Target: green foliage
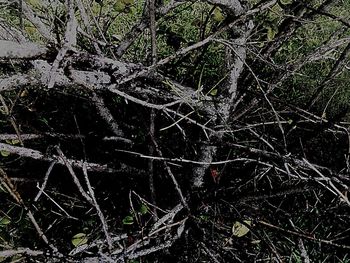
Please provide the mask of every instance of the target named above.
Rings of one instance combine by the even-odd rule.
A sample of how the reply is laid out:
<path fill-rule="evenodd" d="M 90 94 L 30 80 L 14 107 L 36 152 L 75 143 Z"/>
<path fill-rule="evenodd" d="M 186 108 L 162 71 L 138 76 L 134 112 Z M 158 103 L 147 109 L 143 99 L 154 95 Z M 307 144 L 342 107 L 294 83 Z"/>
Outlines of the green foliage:
<path fill-rule="evenodd" d="M 134 5 L 134 0 L 117 0 L 114 5 L 113 7 L 115 11 L 119 12 L 123 12 L 128 13 L 131 11 L 130 7 L 133 3 Z"/>
<path fill-rule="evenodd" d="M 133 225 L 135 222 L 136 220 L 138 223 L 138 220 L 149 213 L 149 208 L 146 204 L 142 203 L 137 211 L 134 212 L 136 213 L 131 213 L 131 214 L 124 217 L 122 221 L 123 225 Z"/>
<path fill-rule="evenodd" d="M 125 217 L 122 221 L 123 225 L 130 225 L 134 224 L 134 217 L 131 215 L 129 215 Z"/>
<path fill-rule="evenodd" d="M 275 36 L 278 32 L 277 33 L 277 28 L 273 26 L 268 26 L 266 27 L 267 29 L 267 37 L 268 41 L 272 41 L 275 37 Z"/>
<path fill-rule="evenodd" d="M 284 5 L 292 4 L 293 2 L 293 0 L 280 0 L 280 2 Z"/>
<path fill-rule="evenodd" d="M 4 227 L 9 224 L 11 223 L 11 222 L 10 218 L 9 218 L 5 216 L 4 217 L 0 217 L 0 227 Z"/>
<path fill-rule="evenodd" d="M 304 21 L 297 29 L 294 35 L 282 44 L 280 48 L 273 58 L 275 63 L 282 66 L 295 63 L 302 63 L 305 58 L 318 50 L 319 46 L 325 43 L 331 43 L 349 35 L 350 31 L 343 31 L 341 22 L 326 16 L 317 16 L 310 22 Z M 298 105 L 305 105 L 320 84 L 324 81 L 331 69 L 334 63 L 341 53 L 334 51 L 324 58 L 306 63 L 298 72 L 289 78 L 275 94 L 285 100 Z M 328 117 L 332 117 L 344 109 L 350 97 L 350 93 L 346 87 L 346 83 L 345 79 L 349 77 L 347 72 L 343 72 L 332 81 L 323 92 L 317 104 L 314 109 L 321 115 L 326 111 Z M 256 17 L 255 23 L 259 25 L 266 30 L 266 41 L 260 37 L 257 42 L 257 48 L 265 48 L 268 42 L 273 42 L 278 34 L 278 28 L 285 19 L 288 19 L 287 9 L 283 9 L 280 5 L 274 5 L 267 14 L 261 14 Z M 349 13 L 344 12 L 344 7 L 339 5 L 335 5 L 326 10 L 338 16 L 349 17 Z M 275 69 L 263 68 L 264 75 L 268 78 L 269 75 L 273 76 Z M 284 4 L 291 4 L 293 1 L 280 1 Z M 325 53 L 321 51 L 321 56 Z M 349 6 L 349 3 L 344 4 Z"/>
<path fill-rule="evenodd" d="M 141 215 L 144 215 L 148 213 L 149 212 L 149 208 L 144 204 L 143 203 L 140 207 L 139 212 Z"/>
<path fill-rule="evenodd" d="M 0 151 L 1 156 L 4 157 L 8 157 L 10 154 L 10 152 L 3 150 L 4 151 Z"/>
<path fill-rule="evenodd" d="M 232 235 L 239 238 L 245 236 L 250 230 L 248 226 L 246 225 L 251 226 L 252 222 L 251 220 L 244 220 L 243 223 L 242 223 L 238 221 L 235 222 L 232 227 Z"/>
<path fill-rule="evenodd" d="M 107 39 L 111 41 L 112 43 L 119 40 L 112 37 L 113 35 L 117 35 L 121 39 L 125 36 L 141 17 L 143 9 L 143 1 L 125 0 L 120 0 L 116 1 L 112 0 L 103 0 L 103 6 L 97 4 L 93 6 L 93 10 L 96 16 L 101 16 L 101 14 L 104 14 L 99 21 L 101 22 L 101 27 L 104 33 L 106 32 Z"/>
<path fill-rule="evenodd" d="M 173 10 L 159 20 L 158 24 L 157 39 L 157 46 L 158 59 L 162 59 L 171 55 L 180 48 L 184 48 L 197 42 L 211 34 L 217 28 L 219 21 L 224 18 L 223 11 L 219 8 L 215 8 L 211 5 L 200 3 L 189 3 Z M 191 85 L 196 86 L 200 77 L 204 63 L 206 68 L 202 77 L 203 83 L 207 83 L 208 87 L 216 83 L 222 76 L 224 70 L 221 66 L 224 62 L 225 57 L 223 45 L 218 43 L 212 43 L 184 57 L 180 58 L 173 63 L 174 67 L 169 67 L 165 70 L 175 77 L 187 82 Z M 135 62 L 135 58 L 141 60 L 145 57 L 149 56 L 149 48 L 151 44 L 149 35 L 144 35 L 137 40 L 126 54 L 127 58 Z"/>
<path fill-rule="evenodd" d="M 76 234 L 72 237 L 71 242 L 72 243 L 74 247 L 76 247 L 86 244 L 88 241 L 87 235 L 84 233 L 78 233 Z"/>
<path fill-rule="evenodd" d="M 216 7 L 213 12 L 213 20 L 217 22 L 222 22 L 225 18 L 221 9 L 222 8 Z"/>

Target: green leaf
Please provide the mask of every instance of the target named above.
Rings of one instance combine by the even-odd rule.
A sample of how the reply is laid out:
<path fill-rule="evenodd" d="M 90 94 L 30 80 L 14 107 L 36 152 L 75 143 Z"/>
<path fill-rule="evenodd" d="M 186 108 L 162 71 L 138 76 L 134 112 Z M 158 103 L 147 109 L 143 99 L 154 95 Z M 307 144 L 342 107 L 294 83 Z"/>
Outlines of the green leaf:
<path fill-rule="evenodd" d="M 114 7 L 113 5 L 115 11 L 119 12 L 123 12 L 125 10 L 126 6 L 126 4 L 121 1 L 118 0 L 114 5 Z"/>
<path fill-rule="evenodd" d="M 233 236 L 240 237 L 241 237 L 245 235 L 250 231 L 248 227 L 245 224 L 250 226 L 252 222 L 249 220 L 245 220 L 242 222 L 246 223 L 244 224 L 243 224 L 237 221 L 233 224 L 232 231 Z"/>
<path fill-rule="evenodd" d="M 134 4 L 134 0 L 121 0 L 124 4 L 129 5 Z"/>
<path fill-rule="evenodd" d="M 29 0 L 28 3 L 34 7 L 38 8 L 38 7 L 42 6 L 41 5 L 39 0 Z"/>
<path fill-rule="evenodd" d="M 294 3 L 293 2 L 293 0 L 280 0 L 281 4 L 286 5 Z"/>
<path fill-rule="evenodd" d="M 117 0 L 115 4 L 114 5 L 114 10 L 118 12 L 124 12 L 129 13 L 131 9 L 130 8 L 131 5 L 134 4 L 134 0 Z"/>
<path fill-rule="evenodd" d="M 272 41 L 274 38 L 277 32 L 271 27 L 267 27 L 267 39 L 270 41 Z"/>
<path fill-rule="evenodd" d="M 11 142 L 13 146 L 14 145 L 19 144 L 21 142 L 17 139 L 13 139 Z"/>
<path fill-rule="evenodd" d="M 126 225 L 132 225 L 134 222 L 134 218 L 133 217 L 129 215 L 130 216 L 126 216 L 122 221 L 123 224 Z"/>
<path fill-rule="evenodd" d="M 143 215 L 147 214 L 149 210 L 147 206 L 144 204 L 142 204 L 139 211 L 141 215 Z"/>
<path fill-rule="evenodd" d="M 87 235 L 84 233 L 79 233 L 73 236 L 71 241 L 74 247 L 76 247 L 86 244 L 88 241 Z"/>
<path fill-rule="evenodd" d="M 3 226 L 5 226 L 11 223 L 11 220 L 7 217 L 1 217 L 0 220 L 0 227 Z"/>
<path fill-rule="evenodd" d="M 217 95 L 218 90 L 217 89 L 213 89 L 210 91 L 210 95 L 215 96 Z"/>
<path fill-rule="evenodd" d="M 12 139 L 10 140 L 5 140 L 5 142 L 12 145 L 15 145 L 21 142 L 17 139 Z"/>
<path fill-rule="evenodd" d="M 216 7 L 213 12 L 212 16 L 214 21 L 219 22 L 223 21 L 225 17 L 224 16 L 221 9 L 222 8 Z"/>
<path fill-rule="evenodd" d="M 10 154 L 10 152 L 3 150 L 4 151 L 0 151 L 1 156 L 6 157 L 8 157 Z"/>

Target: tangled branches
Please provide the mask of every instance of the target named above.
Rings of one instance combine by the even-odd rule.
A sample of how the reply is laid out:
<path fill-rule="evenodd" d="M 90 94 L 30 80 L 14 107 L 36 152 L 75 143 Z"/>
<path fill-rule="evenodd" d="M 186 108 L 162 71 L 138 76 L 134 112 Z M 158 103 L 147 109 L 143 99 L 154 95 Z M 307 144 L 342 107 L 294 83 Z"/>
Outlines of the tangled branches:
<path fill-rule="evenodd" d="M 350 139 L 345 87 L 349 77 L 348 67 L 350 46 L 348 17 L 334 13 L 342 8 L 334 1 L 233 1 L 219 0 L 197 1 L 90 1 L 82 0 L 50 1 L 12 1 L 0 2 L 3 17 L 0 21 L 0 61 L 2 68 L 0 78 L 1 128 L 0 141 L 2 190 L 0 197 L 4 199 L 0 224 L 15 233 L 16 238 L 3 237 L 1 258 L 20 256 L 47 262 L 130 262 L 135 259 L 177 260 L 181 262 L 208 261 L 215 262 L 248 261 L 269 257 L 281 262 L 297 250 L 305 263 L 318 249 L 308 242 L 321 243 L 345 253 L 349 248 L 343 240 L 349 239 L 345 228 L 329 224 L 333 219 L 342 222 L 349 219 L 348 208 Z M 247 222 L 251 236 L 243 241 L 231 230 L 233 222 Z M 291 252 L 288 245 L 277 246 L 278 235 L 269 235 L 266 231 L 279 231 L 296 239 Z M 39 237 L 27 242 L 22 237 L 27 235 L 25 228 L 35 231 Z M 21 219 L 16 221 L 19 212 L 26 214 L 31 226 Z M 330 226 L 324 232 L 316 230 L 321 223 Z M 325 27 L 323 35 L 319 31 L 318 24 Z"/>

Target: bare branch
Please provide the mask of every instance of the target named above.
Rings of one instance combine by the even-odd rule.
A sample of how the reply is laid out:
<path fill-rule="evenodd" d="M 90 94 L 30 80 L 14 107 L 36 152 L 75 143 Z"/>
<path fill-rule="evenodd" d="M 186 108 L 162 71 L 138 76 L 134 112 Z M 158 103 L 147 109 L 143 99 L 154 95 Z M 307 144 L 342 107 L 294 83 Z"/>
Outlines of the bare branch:
<path fill-rule="evenodd" d="M 0 151 L 3 151 L 18 155 L 22 157 L 29 158 L 37 160 L 47 161 L 51 162 L 57 159 L 55 156 L 50 157 L 45 155 L 39 151 L 28 148 L 15 146 L 7 144 L 1 143 L 0 144 Z M 116 171 L 112 168 L 108 168 L 107 165 L 102 165 L 94 163 L 87 163 L 87 170 L 91 171 L 102 172 L 109 172 L 111 173 Z M 81 168 L 83 167 L 83 163 L 82 161 L 74 160 L 66 160 L 74 167 Z M 64 165 L 65 164 L 62 160 L 58 160 L 58 164 Z"/>
<path fill-rule="evenodd" d="M 13 59 L 23 59 L 36 58 L 46 54 L 47 50 L 46 48 L 30 42 L 21 44 L 11 41 L 4 40 L 0 40 L 0 58 Z"/>

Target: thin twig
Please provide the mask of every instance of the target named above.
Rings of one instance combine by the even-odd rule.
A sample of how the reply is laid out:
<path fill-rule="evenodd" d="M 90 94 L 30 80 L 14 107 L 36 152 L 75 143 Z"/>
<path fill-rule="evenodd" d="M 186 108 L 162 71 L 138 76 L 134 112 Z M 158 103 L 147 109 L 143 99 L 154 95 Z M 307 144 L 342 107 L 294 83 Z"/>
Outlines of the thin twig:
<path fill-rule="evenodd" d="M 47 184 L 49 178 L 49 174 L 50 175 L 53 168 L 56 163 L 56 161 L 52 161 L 50 164 L 50 165 L 45 175 L 43 183 L 38 193 L 34 199 L 34 202 L 37 202 L 44 190 Z"/>
<path fill-rule="evenodd" d="M 185 199 L 181 189 L 175 177 L 170 168 L 165 160 L 163 160 L 163 163 L 166 169 L 168 174 L 172 181 L 179 196 L 180 200 L 184 206 L 185 207 L 189 210 L 189 207 L 186 200 Z M 158 154 L 162 159 L 163 155 L 154 137 L 151 137 L 152 141 L 155 147 L 155 149 Z"/>
<path fill-rule="evenodd" d="M 261 220 L 257 222 L 260 224 L 276 230 L 280 231 L 297 236 L 303 238 L 305 238 L 314 242 L 321 243 L 336 247 L 346 249 L 350 249 L 350 246 L 346 245 L 338 244 L 331 241 L 314 237 L 301 233 L 293 231 L 279 227 L 265 221 L 261 221 Z"/>
<path fill-rule="evenodd" d="M 83 172 L 86 184 L 88 188 L 88 192 L 91 197 L 93 202 L 93 206 L 94 206 L 100 219 L 102 225 L 103 231 L 105 235 L 109 250 L 111 250 L 113 246 L 111 236 L 109 232 L 107 223 L 104 215 L 100 208 L 99 204 L 97 202 L 94 191 L 92 187 L 89 179 L 87 169 L 86 164 L 84 161 L 83 168 Z"/>
<path fill-rule="evenodd" d="M 152 64 L 156 64 L 157 60 L 157 47 L 156 30 L 156 26 L 155 7 L 155 0 L 149 0 L 149 12 L 151 39 L 151 48 Z"/>
<path fill-rule="evenodd" d="M 22 157 L 29 158 L 37 160 L 47 161 L 51 162 L 56 160 L 57 164 L 64 165 L 66 164 L 60 159 L 57 159 L 57 156 L 52 156 L 46 155 L 41 152 L 40 151 L 29 148 L 16 146 L 2 143 L 0 143 L 0 151 L 4 151 L 21 156 Z M 111 173 L 116 171 L 115 170 L 111 168 L 109 168 L 105 165 L 101 165 L 96 163 L 87 163 L 87 167 L 89 171 L 103 172 L 107 172 Z M 79 168 L 82 168 L 83 164 L 83 162 L 79 160 L 67 159 L 71 166 Z"/>
<path fill-rule="evenodd" d="M 312 164 L 307 160 L 304 158 L 303 157 L 303 161 L 322 178 L 328 182 L 331 187 L 338 195 L 342 200 L 350 206 L 350 202 L 348 198 L 334 185 L 330 178 L 329 178 L 325 176 Z M 329 190 L 330 190 L 327 186 L 326 188 Z"/>
<path fill-rule="evenodd" d="M 30 209 L 27 207 L 23 200 L 21 196 L 17 191 L 11 180 L 4 170 L 0 167 L 0 172 L 1 178 L 0 176 L 1 183 L 7 190 L 16 201 L 19 205 L 21 205 L 26 212 L 28 217 L 32 223 L 38 234 L 44 242 L 46 244 L 53 250 L 53 252 L 60 256 L 62 256 L 62 255 L 59 251 L 48 239 L 42 230 Z"/>
<path fill-rule="evenodd" d="M 65 156 L 61 150 L 58 146 L 55 146 L 56 150 L 59 155 L 59 157 L 63 163 L 64 163 L 68 170 L 71 175 L 75 185 L 77 186 L 78 190 L 80 193 L 85 199 L 87 201 L 91 204 L 94 205 L 92 198 L 89 195 L 83 188 L 77 176 L 76 175 L 70 162 Z M 87 166 L 85 165 L 87 164 L 83 163 L 82 167 Z"/>
<path fill-rule="evenodd" d="M 154 177 L 155 175 L 154 170 L 154 166 L 153 161 L 151 158 L 148 162 L 149 176 L 149 186 L 151 194 L 151 202 L 154 204 L 156 204 L 156 194 L 154 182 Z M 154 138 L 155 134 L 155 114 L 154 109 L 151 109 L 150 118 L 150 128 L 149 132 L 151 139 Z M 154 145 L 151 143 L 150 142 L 149 149 L 149 154 L 152 155 L 154 154 Z M 157 211 L 154 207 L 153 209 L 153 212 L 155 216 L 153 218 L 155 221 L 157 218 Z"/>

